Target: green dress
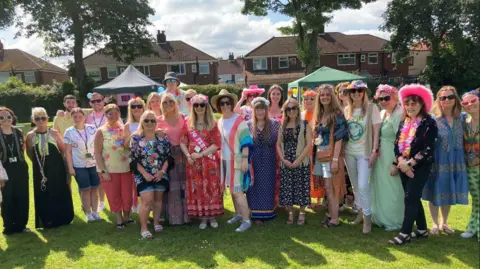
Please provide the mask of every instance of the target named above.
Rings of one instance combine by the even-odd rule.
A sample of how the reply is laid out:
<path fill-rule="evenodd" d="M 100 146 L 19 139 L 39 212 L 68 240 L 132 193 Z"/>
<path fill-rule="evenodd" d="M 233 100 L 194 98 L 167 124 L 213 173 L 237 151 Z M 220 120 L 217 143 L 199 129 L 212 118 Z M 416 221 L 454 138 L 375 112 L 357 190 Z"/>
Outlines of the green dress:
<path fill-rule="evenodd" d="M 402 225 L 404 214 L 404 192 L 399 174 L 395 176 L 390 176 L 390 170 L 394 157 L 394 145 L 396 136 L 402 116 L 402 109 L 398 105 L 394 110 L 390 117 L 385 119 L 385 110 L 381 111 L 381 115 L 383 120 L 380 131 L 380 155 L 376 161 L 372 171 L 370 180 L 371 194 L 372 222 L 388 230 L 399 230 Z"/>

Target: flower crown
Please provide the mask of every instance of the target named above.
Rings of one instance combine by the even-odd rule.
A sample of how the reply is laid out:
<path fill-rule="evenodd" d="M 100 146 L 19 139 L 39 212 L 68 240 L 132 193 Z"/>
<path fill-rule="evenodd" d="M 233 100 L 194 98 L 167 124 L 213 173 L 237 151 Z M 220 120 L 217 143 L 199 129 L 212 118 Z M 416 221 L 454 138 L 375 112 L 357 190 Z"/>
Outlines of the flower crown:
<path fill-rule="evenodd" d="M 263 103 L 267 106 L 271 105 L 270 104 L 270 103 L 266 98 L 262 97 L 257 97 L 253 99 L 251 103 L 254 108 L 256 104 L 261 102 Z"/>
<path fill-rule="evenodd" d="M 202 94 L 198 94 L 196 95 L 191 98 L 191 102 L 192 104 L 197 102 L 208 103 L 208 96 L 206 96 Z"/>
<path fill-rule="evenodd" d="M 385 93 L 389 95 L 397 95 L 397 88 L 386 84 L 380 84 L 377 88 L 376 93 L 374 97 L 376 99 L 383 93 Z"/>
<path fill-rule="evenodd" d="M 132 98 L 128 101 L 128 105 L 130 105 L 134 102 L 138 102 L 142 104 L 144 107 L 145 105 L 145 103 L 143 99 L 137 96 L 137 97 Z"/>
<path fill-rule="evenodd" d="M 355 80 L 354 82 L 353 80 L 347 88 L 348 89 L 355 89 L 364 88 L 368 89 L 368 87 L 367 83 L 364 82 L 360 80 Z"/>
<path fill-rule="evenodd" d="M 309 91 L 305 91 L 304 94 L 305 97 L 314 97 L 318 94 L 316 92 L 312 90 L 307 90 Z"/>

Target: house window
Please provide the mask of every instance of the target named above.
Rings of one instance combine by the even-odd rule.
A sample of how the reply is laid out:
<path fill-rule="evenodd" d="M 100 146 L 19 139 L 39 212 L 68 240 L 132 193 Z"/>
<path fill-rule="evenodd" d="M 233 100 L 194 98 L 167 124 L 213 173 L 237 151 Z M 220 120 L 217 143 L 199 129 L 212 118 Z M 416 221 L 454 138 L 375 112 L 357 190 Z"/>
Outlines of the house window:
<path fill-rule="evenodd" d="M 410 55 L 409 59 L 408 63 L 409 61 L 409 66 L 413 66 L 414 64 L 414 58 L 415 57 L 411 56 Z"/>
<path fill-rule="evenodd" d="M 279 68 L 288 68 L 289 66 L 289 62 L 288 57 L 280 57 L 278 58 L 279 62 Z"/>
<path fill-rule="evenodd" d="M 267 59 L 265 58 L 261 58 L 263 59 L 254 59 L 253 62 L 253 70 L 266 70 L 267 68 Z"/>
<path fill-rule="evenodd" d="M 368 64 L 378 64 L 378 53 L 369 53 L 368 56 Z"/>
<path fill-rule="evenodd" d="M 170 72 L 174 72 L 178 74 L 176 75 L 185 75 L 185 64 L 176 64 L 174 65 L 169 65 L 169 70 Z"/>
<path fill-rule="evenodd" d="M 22 74 L 21 73 L 17 73 L 15 76 L 18 80 L 23 81 L 22 76 Z"/>
<path fill-rule="evenodd" d="M 94 81 L 100 81 L 101 79 L 101 74 L 100 69 L 93 69 L 91 70 L 87 70 L 87 76 L 91 77 Z"/>
<path fill-rule="evenodd" d="M 197 66 L 195 62 L 193 65 L 192 63 L 191 69 L 192 73 L 197 73 Z"/>
<path fill-rule="evenodd" d="M 292 57 L 293 58 L 289 58 L 289 65 L 296 67 L 296 58 Z"/>
<path fill-rule="evenodd" d="M 145 75 L 148 76 L 150 76 L 150 70 L 149 66 L 135 66 L 135 68 Z"/>
<path fill-rule="evenodd" d="M 4 83 L 9 79 L 10 75 L 10 73 L 8 72 L 0 72 L 0 84 L 3 83 Z"/>
<path fill-rule="evenodd" d="M 117 77 L 118 73 L 117 75 L 117 68 L 115 67 L 107 67 L 108 78 L 111 79 L 109 78 L 113 78 Z"/>
<path fill-rule="evenodd" d="M 209 74 L 210 74 L 209 67 L 209 63 L 200 63 L 199 66 L 199 74 L 204 74 L 202 75 Z"/>
<path fill-rule="evenodd" d="M 25 83 L 32 84 L 36 83 L 35 72 L 31 71 L 30 72 L 26 72 L 24 73 L 24 77 Z"/>
<path fill-rule="evenodd" d="M 365 61 L 365 57 L 366 59 L 365 54 L 361 54 L 361 58 L 360 59 L 361 63 L 364 63 Z"/>
<path fill-rule="evenodd" d="M 337 64 L 338 66 L 355 65 L 355 54 L 341 54 L 337 55 Z"/>

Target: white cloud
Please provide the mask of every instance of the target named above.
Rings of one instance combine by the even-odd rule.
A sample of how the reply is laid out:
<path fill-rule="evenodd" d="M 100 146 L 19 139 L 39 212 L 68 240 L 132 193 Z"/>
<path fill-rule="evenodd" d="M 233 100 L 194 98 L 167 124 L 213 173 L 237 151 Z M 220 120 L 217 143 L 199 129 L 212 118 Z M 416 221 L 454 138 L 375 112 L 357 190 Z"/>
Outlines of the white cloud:
<path fill-rule="evenodd" d="M 291 24 L 291 19 L 284 17 L 279 21 L 278 16 L 262 18 L 242 15 L 240 11 L 243 5 L 243 1 L 233 0 L 150 0 L 151 7 L 155 9 L 156 14 L 151 18 L 153 25 L 149 30 L 154 36 L 157 30 L 166 30 L 167 40 L 181 40 L 215 57 L 226 57 L 230 51 L 239 56 L 247 53 L 273 36 L 279 36 L 278 27 Z M 351 34 L 367 33 L 388 39 L 389 34 L 377 30 L 382 21 L 381 15 L 385 10 L 389 0 L 378 0 L 375 2 L 365 5 L 359 10 L 346 9 L 334 12 L 332 22 L 326 26 L 326 31 L 336 31 Z M 3 41 L 6 48 L 18 48 L 40 57 L 45 55 L 42 39 L 36 37 L 12 39 L 16 31 L 13 27 L 0 33 L 0 37 Z M 68 61 L 69 57 L 50 59 L 52 63 L 62 66 Z M 93 52 L 94 48 L 84 49 L 85 56 Z"/>

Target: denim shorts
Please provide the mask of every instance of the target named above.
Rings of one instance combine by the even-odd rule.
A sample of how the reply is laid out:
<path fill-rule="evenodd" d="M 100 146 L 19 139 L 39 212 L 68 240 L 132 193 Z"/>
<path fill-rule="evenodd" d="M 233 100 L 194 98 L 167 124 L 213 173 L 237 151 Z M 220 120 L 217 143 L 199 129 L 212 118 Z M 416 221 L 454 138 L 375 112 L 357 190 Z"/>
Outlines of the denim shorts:
<path fill-rule="evenodd" d="M 144 186 L 140 191 L 138 188 L 139 187 L 137 184 L 137 187 L 138 194 L 140 194 L 148 192 L 164 192 L 166 191 L 166 187 L 164 185 L 158 184 L 151 184 Z"/>
<path fill-rule="evenodd" d="M 330 163 L 328 162 L 320 162 L 316 161 L 312 172 L 313 175 L 322 177 L 326 179 L 332 177 Z"/>
<path fill-rule="evenodd" d="M 100 184 L 100 180 L 97 172 L 96 167 L 84 168 L 75 168 L 74 166 L 75 174 L 75 178 L 79 187 L 80 190 L 87 190 L 91 188 L 98 188 Z"/>

